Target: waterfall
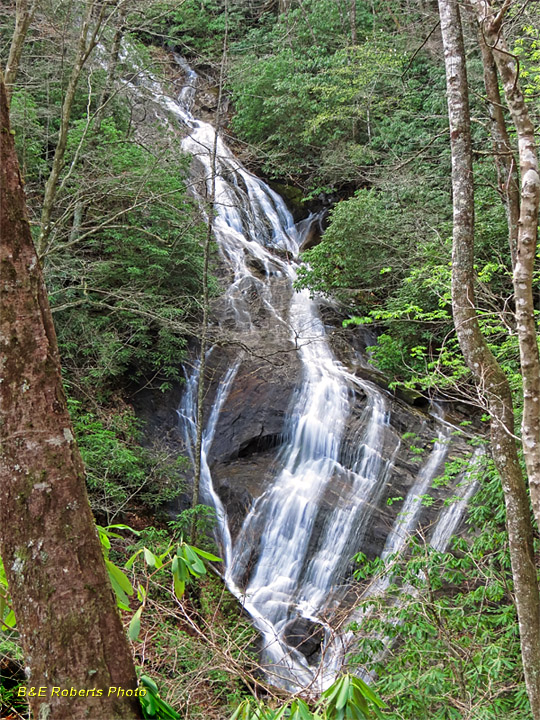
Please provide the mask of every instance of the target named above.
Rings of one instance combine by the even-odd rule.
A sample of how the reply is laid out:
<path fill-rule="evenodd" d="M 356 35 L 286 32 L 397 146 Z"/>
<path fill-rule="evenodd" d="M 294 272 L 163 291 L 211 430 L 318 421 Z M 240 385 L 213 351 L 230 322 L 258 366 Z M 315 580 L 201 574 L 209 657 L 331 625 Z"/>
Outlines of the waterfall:
<path fill-rule="evenodd" d="M 182 58 L 176 57 L 188 80 L 176 101 L 162 95 L 161 103 L 187 129 L 182 148 L 193 156 L 203 213 L 211 182 L 212 152 L 216 146 L 215 210 L 214 229 L 220 252 L 230 274 L 230 282 L 220 302 L 220 314 L 232 337 L 241 339 L 246 348 L 235 355 L 221 377 L 203 433 L 201 472 L 201 496 L 216 509 L 227 586 L 242 602 L 263 638 L 263 664 L 272 682 L 289 689 L 314 683 L 320 688 L 333 681 L 344 647 L 333 635 L 328 618 L 345 597 L 352 556 L 362 548 L 375 510 L 385 496 L 403 442 L 391 426 L 391 397 L 372 382 L 354 375 L 335 358 L 316 302 L 307 291 L 292 291 L 301 236 L 282 198 L 240 164 L 210 124 L 194 118 L 192 112 L 197 76 Z M 227 511 L 213 484 L 210 455 L 221 413 L 226 409 L 249 347 L 261 335 L 282 338 L 299 363 L 301 377 L 290 400 L 280 449 L 275 458 L 273 478 L 252 504 L 234 540 L 231 535 Z M 398 516 L 388 530 L 382 556 L 402 551 L 422 512 L 421 498 L 443 467 L 451 430 L 444 426 L 420 469 Z M 186 386 L 177 416 L 190 453 L 195 445 L 196 391 L 199 369 L 197 364 L 186 377 Z M 457 529 L 469 493 L 442 515 L 445 530 L 436 528 L 431 542 L 437 547 L 448 542 L 449 534 Z M 312 662 L 305 651 L 302 632 L 318 636 L 319 647 Z M 360 422 L 353 421 L 360 397 L 363 401 Z M 216 357 L 221 351 L 215 346 L 209 350 L 209 357 Z M 252 309 L 256 297 L 257 315 Z"/>

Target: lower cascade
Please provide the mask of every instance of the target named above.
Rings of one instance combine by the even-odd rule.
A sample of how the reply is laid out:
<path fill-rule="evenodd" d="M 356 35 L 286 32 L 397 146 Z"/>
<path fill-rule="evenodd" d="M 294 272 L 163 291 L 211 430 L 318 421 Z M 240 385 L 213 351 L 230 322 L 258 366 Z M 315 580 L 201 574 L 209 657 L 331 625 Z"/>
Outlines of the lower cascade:
<path fill-rule="evenodd" d="M 182 147 L 193 156 L 193 175 L 202 209 L 210 192 L 215 148 L 215 235 L 222 261 L 226 290 L 213 311 L 211 334 L 220 340 L 207 352 L 208 386 L 201 460 L 201 500 L 215 508 L 226 583 L 249 613 L 263 640 L 262 663 L 271 682 L 288 689 L 313 685 L 319 689 L 332 683 L 353 638 L 345 627 L 354 614 L 350 588 L 354 554 L 361 552 L 370 558 L 401 553 L 418 527 L 437 550 L 444 550 L 460 523 L 475 483 L 458 479 L 452 488 L 431 488 L 450 453 L 463 453 L 466 445 L 455 437 L 455 428 L 434 412 L 429 414 L 410 407 L 376 384 L 359 339 L 357 350 L 343 352 L 338 331 L 322 319 L 333 311 L 293 287 L 300 246 L 317 216 L 296 225 L 282 198 L 241 165 L 210 124 L 196 119 L 192 113 L 197 77 L 182 58 L 177 58 L 187 80 L 176 101 L 162 96 L 162 103 L 187 130 Z M 179 431 L 192 458 L 195 445 L 199 364 L 186 371 L 186 384 L 178 411 Z M 369 592 L 383 592 L 391 578 L 381 578 Z M 433 507 L 425 507 L 421 498 L 429 492 L 434 499 Z M 459 498 L 439 511 L 445 497 Z"/>

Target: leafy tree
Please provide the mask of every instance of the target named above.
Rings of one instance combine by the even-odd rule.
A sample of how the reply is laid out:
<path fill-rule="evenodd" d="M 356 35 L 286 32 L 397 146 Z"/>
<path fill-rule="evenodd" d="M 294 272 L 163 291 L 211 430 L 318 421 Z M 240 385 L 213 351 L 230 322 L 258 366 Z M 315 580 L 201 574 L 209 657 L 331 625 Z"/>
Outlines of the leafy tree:
<path fill-rule="evenodd" d="M 312 291 L 333 295 L 350 307 L 367 309 L 377 305 L 400 287 L 411 261 L 416 227 L 414 209 L 404 210 L 398 198 L 375 190 L 358 190 L 353 198 L 338 203 L 330 213 L 329 225 L 320 244 L 305 253 L 303 259 L 307 264 L 300 268 L 298 287 L 308 286 Z"/>

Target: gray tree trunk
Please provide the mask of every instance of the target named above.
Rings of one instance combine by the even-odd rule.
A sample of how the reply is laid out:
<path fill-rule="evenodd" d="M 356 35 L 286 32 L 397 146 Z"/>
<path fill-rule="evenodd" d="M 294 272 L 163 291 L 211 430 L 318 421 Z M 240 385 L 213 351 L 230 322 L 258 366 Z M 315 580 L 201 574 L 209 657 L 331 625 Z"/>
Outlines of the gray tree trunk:
<path fill-rule="evenodd" d="M 479 40 L 482 56 L 486 94 L 491 124 L 491 133 L 495 163 L 498 177 L 498 188 L 506 211 L 509 236 L 509 245 L 513 269 L 515 267 L 518 242 L 518 230 L 520 210 L 520 197 L 518 175 L 518 167 L 507 129 L 500 92 L 496 66 L 492 48 L 486 44 L 483 32 L 479 31 Z"/>
<path fill-rule="evenodd" d="M 33 0 L 28 8 L 28 0 L 17 0 L 16 5 L 16 10 L 15 27 L 10 46 L 8 58 L 5 69 L 5 80 L 8 103 L 13 90 L 27 33 L 40 0 Z"/>
<path fill-rule="evenodd" d="M 534 128 L 519 81 L 515 59 L 509 52 L 501 25 L 504 15 L 504 9 L 497 15 L 486 0 L 475 0 L 480 29 L 488 46 L 493 47 L 493 54 L 502 83 L 505 97 L 517 133 L 521 182 L 519 218 L 517 222 L 516 257 L 513 274 L 517 334 L 519 343 L 521 372 L 523 380 L 523 414 L 521 427 L 523 451 L 529 483 L 532 506 L 537 523 L 540 528 L 540 360 L 538 348 L 537 325 L 534 313 L 533 276 L 537 246 L 538 220 L 540 204 L 540 175 Z"/>
<path fill-rule="evenodd" d="M 452 297 L 453 314 L 458 340 L 467 364 L 474 376 L 479 390 L 488 402 L 491 414 L 491 433 L 493 458 L 501 479 L 505 498 L 507 525 L 525 680 L 534 720 L 540 720 L 540 604 L 532 540 L 533 534 L 528 498 L 514 439 L 514 420 L 511 391 L 506 377 L 490 350 L 481 332 L 476 312 L 474 288 L 474 194 L 468 89 L 464 46 L 459 9 L 457 0 L 438 0 L 445 59 L 452 160 L 453 216 Z"/>

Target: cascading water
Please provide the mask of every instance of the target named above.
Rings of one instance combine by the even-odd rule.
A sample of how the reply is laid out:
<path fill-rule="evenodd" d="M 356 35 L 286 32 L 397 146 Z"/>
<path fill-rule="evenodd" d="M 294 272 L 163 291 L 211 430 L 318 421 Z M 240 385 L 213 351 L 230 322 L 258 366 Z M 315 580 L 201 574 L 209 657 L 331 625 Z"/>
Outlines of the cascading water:
<path fill-rule="evenodd" d="M 301 378 L 291 399 L 272 481 L 252 504 L 233 542 L 226 510 L 213 485 L 209 457 L 221 412 L 226 408 L 246 351 L 239 353 L 221 378 L 203 435 L 201 481 L 202 498 L 216 507 L 227 585 L 242 601 L 264 639 L 263 662 L 272 681 L 285 687 L 304 686 L 315 681 L 320 686 L 331 682 L 344 648 L 331 639 L 327 616 L 344 597 L 351 557 L 362 548 L 374 509 L 384 496 L 401 444 L 399 435 L 390 428 L 390 398 L 374 384 L 351 373 L 333 355 L 317 305 L 306 291 L 294 293 L 295 263 L 301 240 L 294 222 L 282 199 L 241 165 L 209 124 L 195 119 L 191 112 L 197 76 L 181 58 L 176 58 L 188 80 L 177 101 L 162 97 L 162 103 L 188 128 L 182 147 L 195 158 L 196 172 L 203 177 L 200 195 L 202 207 L 210 185 L 214 147 L 216 159 L 214 232 L 231 277 L 221 305 L 220 317 L 235 337 L 252 338 L 261 332 L 281 335 L 300 362 Z M 418 501 L 441 469 L 448 449 L 448 430 L 443 428 L 407 497 L 401 513 L 389 529 L 383 554 L 399 552 L 418 522 L 422 506 Z M 189 449 L 195 443 L 197 365 L 187 378 L 183 400 L 177 414 Z M 297 627 L 308 627 L 320 636 L 317 662 L 309 662 L 301 640 L 296 640 Z M 360 396 L 363 403 L 362 419 L 351 431 L 351 420 Z M 444 523 L 446 528 L 457 529 L 458 511 Z M 257 316 L 252 311 L 253 297 L 257 297 Z M 322 656 L 325 661 L 322 671 L 316 665 Z"/>

